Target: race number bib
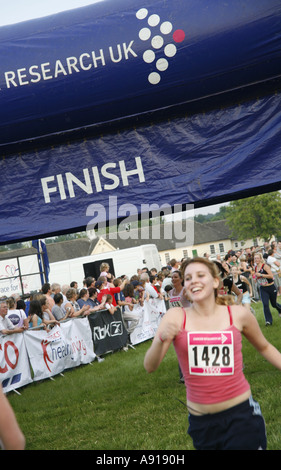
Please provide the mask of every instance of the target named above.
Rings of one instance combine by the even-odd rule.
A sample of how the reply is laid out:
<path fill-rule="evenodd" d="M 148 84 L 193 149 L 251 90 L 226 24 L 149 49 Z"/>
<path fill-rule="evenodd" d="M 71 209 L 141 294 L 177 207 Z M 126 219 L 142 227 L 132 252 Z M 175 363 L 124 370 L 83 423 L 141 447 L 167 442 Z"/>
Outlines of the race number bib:
<path fill-rule="evenodd" d="M 188 347 L 189 369 L 189 373 L 193 375 L 210 376 L 215 376 L 234 375 L 234 359 L 233 336 L 233 331 L 219 331 L 217 332 L 188 332 Z"/>

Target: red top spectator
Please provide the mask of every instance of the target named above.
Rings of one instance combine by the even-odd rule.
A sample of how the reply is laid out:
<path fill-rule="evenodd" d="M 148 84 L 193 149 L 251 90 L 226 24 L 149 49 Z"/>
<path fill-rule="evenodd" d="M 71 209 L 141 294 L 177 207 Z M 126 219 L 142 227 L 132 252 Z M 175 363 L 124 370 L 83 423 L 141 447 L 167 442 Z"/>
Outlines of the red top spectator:
<path fill-rule="evenodd" d="M 103 296 L 108 295 L 112 295 L 112 303 L 114 306 L 118 306 L 117 305 L 114 294 L 119 292 L 124 289 L 125 285 L 130 281 L 126 278 L 125 278 L 119 287 L 114 287 L 108 286 L 108 280 L 104 277 L 102 276 L 97 280 L 102 282 L 101 287 L 100 285 L 100 290 L 97 296 L 97 299 L 101 304 Z"/>

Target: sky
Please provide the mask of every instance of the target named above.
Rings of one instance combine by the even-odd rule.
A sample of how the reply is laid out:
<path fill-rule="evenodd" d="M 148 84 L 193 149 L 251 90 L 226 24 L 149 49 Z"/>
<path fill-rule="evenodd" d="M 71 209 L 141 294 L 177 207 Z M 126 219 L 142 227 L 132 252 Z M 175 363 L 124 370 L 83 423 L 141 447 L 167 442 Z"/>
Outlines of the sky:
<path fill-rule="evenodd" d="M 6 0 L 0 0 L 0 27 L 5 25 L 14 24 L 19 22 L 50 15 L 60 12 L 89 5 L 104 0 L 12 0 L 9 2 Z M 218 205 L 205 207 L 195 210 L 195 214 L 206 214 L 218 212 L 221 204 Z"/>

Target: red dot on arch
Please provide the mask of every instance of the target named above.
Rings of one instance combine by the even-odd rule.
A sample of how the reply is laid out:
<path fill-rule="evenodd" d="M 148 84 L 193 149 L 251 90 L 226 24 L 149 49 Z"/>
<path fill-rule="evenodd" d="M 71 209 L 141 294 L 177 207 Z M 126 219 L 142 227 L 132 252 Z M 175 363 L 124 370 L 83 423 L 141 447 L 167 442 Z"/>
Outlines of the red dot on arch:
<path fill-rule="evenodd" d="M 185 38 L 185 32 L 183 30 L 179 29 L 175 31 L 174 30 L 173 37 L 174 41 L 178 43 L 183 41 Z"/>

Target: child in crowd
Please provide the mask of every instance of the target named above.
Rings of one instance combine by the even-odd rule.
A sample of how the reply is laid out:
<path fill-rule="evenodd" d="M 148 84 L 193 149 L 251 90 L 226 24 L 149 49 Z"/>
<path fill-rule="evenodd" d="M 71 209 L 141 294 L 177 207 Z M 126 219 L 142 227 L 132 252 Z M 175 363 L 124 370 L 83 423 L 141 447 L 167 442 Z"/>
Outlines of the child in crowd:
<path fill-rule="evenodd" d="M 42 296 L 38 296 L 38 299 L 41 305 L 42 312 L 43 314 L 43 318 L 42 318 L 44 322 L 47 326 L 49 328 L 51 328 L 56 325 L 59 325 L 59 323 L 54 316 L 49 308 L 49 303 L 47 298 L 48 297 L 44 295 Z"/>
<path fill-rule="evenodd" d="M 100 266 L 100 276 L 98 277 L 105 277 L 108 281 L 108 283 L 112 282 L 112 276 L 109 272 L 110 267 L 108 263 L 103 262 Z"/>
<path fill-rule="evenodd" d="M 160 291 L 158 287 L 160 286 L 157 283 L 157 279 L 156 275 L 150 275 L 150 283 L 153 288 L 154 288 L 157 293 L 161 292 Z"/>
<path fill-rule="evenodd" d="M 113 300 L 112 295 L 108 294 L 106 297 L 106 300 L 105 307 L 109 312 L 109 313 L 113 315 L 115 312 L 117 308 L 117 307 L 114 306 L 112 302 Z"/>
<path fill-rule="evenodd" d="M 125 301 L 127 304 L 130 310 L 132 311 L 134 306 L 137 302 L 134 296 L 134 286 L 131 282 L 124 287 L 124 291 Z"/>
<path fill-rule="evenodd" d="M 140 280 L 140 289 L 141 287 L 143 294 L 142 293 L 142 298 L 143 302 L 144 300 L 149 301 L 150 296 L 148 292 L 145 289 L 146 281 L 141 279 Z"/>
<path fill-rule="evenodd" d="M 18 309 L 17 306 L 15 299 L 12 297 L 8 298 L 7 301 L 8 309 L 7 318 L 9 318 L 15 327 L 22 327 L 26 318 L 26 315 L 24 310 L 22 309 Z"/>
<path fill-rule="evenodd" d="M 45 329 L 48 327 L 43 319 L 43 313 L 40 301 L 36 299 L 34 299 L 30 301 L 30 303 L 28 315 L 24 323 L 27 328 Z"/>
<path fill-rule="evenodd" d="M 144 289 L 142 286 L 140 281 L 136 280 L 135 279 L 132 283 L 134 287 L 134 298 L 135 298 L 137 303 L 138 303 L 142 306 L 143 306 L 144 296 Z"/>

